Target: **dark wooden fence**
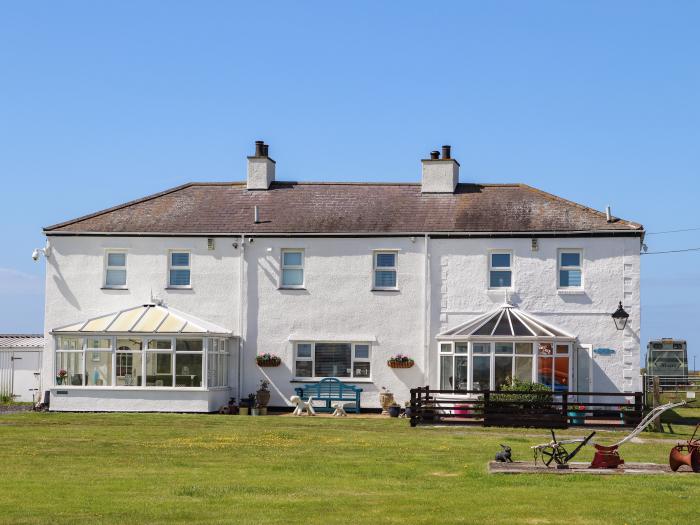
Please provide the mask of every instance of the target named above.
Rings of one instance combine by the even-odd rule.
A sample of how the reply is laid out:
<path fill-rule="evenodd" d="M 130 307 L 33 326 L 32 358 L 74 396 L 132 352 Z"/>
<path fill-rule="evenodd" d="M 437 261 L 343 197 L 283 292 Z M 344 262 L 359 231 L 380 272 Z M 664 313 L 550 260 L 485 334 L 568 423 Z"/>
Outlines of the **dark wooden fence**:
<path fill-rule="evenodd" d="M 470 390 L 434 390 L 427 386 L 411 389 L 410 426 L 421 424 L 444 424 L 525 427 L 564 428 L 589 425 L 602 426 L 635 426 L 641 421 L 644 412 L 643 393 L 597 392 L 517 392 Z"/>

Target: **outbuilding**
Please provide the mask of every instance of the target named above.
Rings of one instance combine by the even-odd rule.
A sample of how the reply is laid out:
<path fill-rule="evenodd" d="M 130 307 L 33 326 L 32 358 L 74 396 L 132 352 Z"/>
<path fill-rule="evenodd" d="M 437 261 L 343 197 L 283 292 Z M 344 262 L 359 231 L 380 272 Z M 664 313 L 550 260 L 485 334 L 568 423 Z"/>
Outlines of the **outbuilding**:
<path fill-rule="evenodd" d="M 0 334 L 0 396 L 14 400 L 12 401 L 30 402 L 35 401 L 41 391 L 41 375 L 42 357 L 44 346 L 44 337 L 40 334 Z"/>

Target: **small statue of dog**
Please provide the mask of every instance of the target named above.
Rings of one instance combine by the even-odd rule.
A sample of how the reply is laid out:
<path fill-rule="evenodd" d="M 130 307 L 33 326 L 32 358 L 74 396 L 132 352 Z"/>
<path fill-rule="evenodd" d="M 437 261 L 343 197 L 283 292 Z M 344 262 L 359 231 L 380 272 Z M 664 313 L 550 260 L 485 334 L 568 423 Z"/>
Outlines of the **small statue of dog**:
<path fill-rule="evenodd" d="M 495 456 L 495 460 L 499 462 L 512 462 L 511 453 L 511 447 L 501 444 L 502 450 L 498 452 Z"/>

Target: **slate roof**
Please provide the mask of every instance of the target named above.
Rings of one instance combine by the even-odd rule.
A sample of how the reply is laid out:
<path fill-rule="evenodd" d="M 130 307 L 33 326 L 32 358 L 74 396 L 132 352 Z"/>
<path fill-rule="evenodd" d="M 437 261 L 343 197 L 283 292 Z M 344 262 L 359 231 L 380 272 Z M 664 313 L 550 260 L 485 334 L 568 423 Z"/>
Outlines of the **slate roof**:
<path fill-rule="evenodd" d="M 43 335 L 39 334 L 0 334 L 0 348 L 43 348 L 45 343 Z"/>
<path fill-rule="evenodd" d="M 244 183 L 191 183 L 86 216 L 44 228 L 46 234 L 96 233 L 232 234 L 379 234 L 547 232 L 623 232 L 642 235 L 644 228 L 639 224 L 619 219 L 608 222 L 604 213 L 555 196 L 523 184 L 459 184 L 454 194 L 422 194 L 420 184 L 274 182 L 268 190 L 249 191 Z M 259 205 L 260 223 L 254 223 L 254 208 Z"/>

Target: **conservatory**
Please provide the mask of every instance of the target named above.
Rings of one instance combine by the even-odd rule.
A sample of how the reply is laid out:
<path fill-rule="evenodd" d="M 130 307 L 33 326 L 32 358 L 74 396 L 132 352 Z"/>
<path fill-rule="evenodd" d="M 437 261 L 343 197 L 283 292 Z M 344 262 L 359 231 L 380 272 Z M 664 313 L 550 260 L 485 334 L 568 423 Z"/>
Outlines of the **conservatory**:
<path fill-rule="evenodd" d="M 495 390 L 516 380 L 542 383 L 557 391 L 569 390 L 572 361 L 571 356 L 576 337 L 558 328 L 544 322 L 506 302 L 497 309 L 438 335 L 440 390 Z"/>
<path fill-rule="evenodd" d="M 146 304 L 104 315 L 53 330 L 55 383 L 51 391 L 51 409 L 63 410 L 209 411 L 217 408 L 227 399 L 231 366 L 231 353 L 236 341 L 231 331 L 164 306 L 156 304 Z"/>

